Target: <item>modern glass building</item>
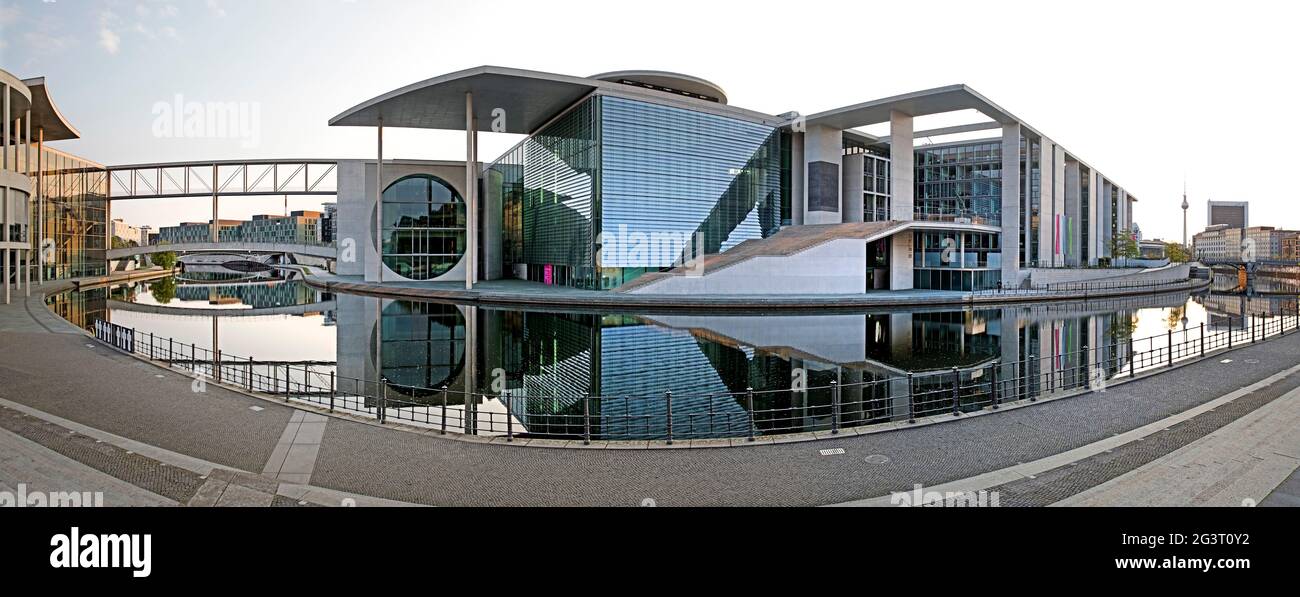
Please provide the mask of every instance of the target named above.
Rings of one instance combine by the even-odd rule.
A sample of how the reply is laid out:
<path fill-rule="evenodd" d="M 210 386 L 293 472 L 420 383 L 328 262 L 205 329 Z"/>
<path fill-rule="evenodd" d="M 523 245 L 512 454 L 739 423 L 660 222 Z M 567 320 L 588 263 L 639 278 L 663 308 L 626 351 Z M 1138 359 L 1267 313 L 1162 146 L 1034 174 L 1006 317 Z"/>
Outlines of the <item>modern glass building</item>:
<path fill-rule="evenodd" d="M 465 282 L 505 278 L 584 289 L 666 294 L 717 293 L 837 293 L 916 288 L 967 291 L 1022 285 L 1033 269 L 1107 264 L 1114 239 L 1132 227 L 1131 195 L 1045 135 L 966 86 L 955 85 L 869 101 L 807 116 L 794 112 L 770 115 L 730 106 L 722 89 L 697 77 L 658 71 L 626 71 L 581 77 L 485 66 L 436 77 L 375 98 L 335 116 L 330 125 L 465 130 L 467 173 L 459 200 L 465 205 L 463 243 L 458 221 L 433 229 L 441 240 L 393 254 L 391 230 L 384 231 L 383 268 L 362 268 L 368 278 Z M 516 133 L 525 137 L 502 156 L 479 163 L 478 139 L 480 133 Z M 340 214 L 349 202 L 363 218 L 378 191 L 368 172 L 364 180 L 339 185 L 356 191 L 340 200 Z M 962 111 L 976 114 L 974 123 L 914 131 L 917 118 Z M 401 209 L 385 178 L 382 209 L 386 228 Z M 392 260 L 433 257 L 430 267 L 408 267 Z M 887 136 L 868 129 L 889 125 Z"/>
<path fill-rule="evenodd" d="M 105 172 L 102 166 L 50 147 L 45 143 L 79 138 L 79 133 L 63 117 L 52 101 L 43 78 L 20 79 L 0 69 L 0 256 L 0 281 L 4 282 L 6 301 L 13 289 L 44 280 L 99 275 L 106 273 L 105 250 L 109 235 Z"/>
<path fill-rule="evenodd" d="M 592 289 L 613 289 L 645 273 L 671 269 L 697 253 L 720 253 L 742 242 L 775 234 L 781 223 L 781 150 L 779 129 L 762 123 L 615 96 L 597 95 L 590 97 L 487 167 L 487 196 L 502 201 L 505 267 L 521 279 Z"/>

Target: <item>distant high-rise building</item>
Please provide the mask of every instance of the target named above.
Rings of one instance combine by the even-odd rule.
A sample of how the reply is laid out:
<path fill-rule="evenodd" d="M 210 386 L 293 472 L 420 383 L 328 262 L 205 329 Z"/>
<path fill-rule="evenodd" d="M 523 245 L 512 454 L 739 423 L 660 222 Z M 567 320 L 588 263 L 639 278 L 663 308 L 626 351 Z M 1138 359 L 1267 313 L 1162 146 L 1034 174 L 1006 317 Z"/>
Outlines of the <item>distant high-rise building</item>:
<path fill-rule="evenodd" d="M 1248 202 L 1220 201 L 1209 200 L 1208 204 L 1207 219 L 1207 226 L 1224 225 L 1234 228 L 1245 228 L 1249 226 L 1248 209 Z"/>

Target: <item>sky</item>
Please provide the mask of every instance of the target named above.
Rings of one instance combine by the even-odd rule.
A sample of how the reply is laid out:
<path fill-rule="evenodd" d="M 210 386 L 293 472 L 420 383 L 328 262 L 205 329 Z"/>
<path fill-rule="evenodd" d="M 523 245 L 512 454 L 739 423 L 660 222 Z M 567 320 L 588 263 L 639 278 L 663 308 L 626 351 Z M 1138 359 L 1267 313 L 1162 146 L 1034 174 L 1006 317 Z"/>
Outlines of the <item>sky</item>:
<path fill-rule="evenodd" d="M 366 0 L 0 0 L 0 67 L 20 77 L 45 76 L 54 100 L 84 138 L 51 145 L 105 165 L 211 159 L 276 158 L 367 158 L 375 156 L 374 129 L 326 126 L 330 118 L 358 103 L 399 87 L 455 70 L 487 64 L 582 76 L 611 70 L 650 69 L 690 73 L 721 85 L 734 105 L 773 114 L 796 110 L 805 114 L 915 90 L 965 82 L 1138 196 L 1135 219 L 1146 238 L 1182 239 L 1180 205 L 1185 183 L 1189 199 L 1189 235 L 1205 227 L 1205 199 L 1250 201 L 1252 224 L 1300 228 L 1297 191 L 1258 173 L 1261 158 L 1290 155 L 1300 131 L 1296 108 L 1299 2 L 1018 2 L 993 0 L 734 2 L 712 0 L 471 2 Z M 179 102 L 234 102 L 249 115 L 249 128 L 216 139 L 167 127 L 164 106 Z M 384 156 L 413 159 L 464 159 L 463 132 L 387 129 Z M 113 216 L 156 227 L 209 217 L 209 204 L 201 200 L 114 202 Z M 223 219 L 283 211 L 282 198 L 223 202 Z M 516 136 L 483 135 L 479 157 L 490 160 L 518 141 Z M 318 208 L 319 198 L 294 198 L 289 209 Z"/>

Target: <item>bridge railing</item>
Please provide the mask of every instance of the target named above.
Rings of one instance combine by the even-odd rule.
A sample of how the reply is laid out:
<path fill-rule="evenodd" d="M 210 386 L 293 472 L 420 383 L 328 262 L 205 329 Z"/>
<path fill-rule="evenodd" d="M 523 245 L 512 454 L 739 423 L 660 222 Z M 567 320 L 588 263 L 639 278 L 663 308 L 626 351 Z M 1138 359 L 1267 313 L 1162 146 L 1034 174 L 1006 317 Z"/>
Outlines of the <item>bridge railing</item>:
<path fill-rule="evenodd" d="M 994 296 L 999 295 L 1022 296 L 1047 295 L 1065 293 L 1078 293 L 1083 296 L 1093 293 L 1107 292 L 1118 290 L 1144 290 L 1155 291 L 1179 289 L 1188 285 L 1191 278 L 1180 278 L 1163 280 L 1120 280 L 1084 282 L 1069 282 L 1035 285 L 1028 288 L 1009 288 L 980 290 L 971 292 L 971 296 Z"/>
<path fill-rule="evenodd" d="M 1176 364 L 1296 331 L 1300 326 L 1296 314 L 1263 318 L 1248 318 L 1246 327 L 1211 329 L 1204 324 L 1143 338 L 1113 336 L 1103 345 L 1058 354 L 858 381 L 833 380 L 822 385 L 707 393 L 663 393 L 595 396 L 572 392 L 528 395 L 518 391 L 470 392 L 448 386 L 428 387 L 398 384 L 386 379 L 363 379 L 339 376 L 333 366 L 308 363 L 267 364 L 98 320 L 92 330 L 99 341 L 195 377 L 294 404 L 306 404 L 383 423 L 395 421 L 441 432 L 500 437 L 506 440 L 541 438 L 589 442 L 612 440 L 643 441 L 727 440 L 754 441 L 767 436 L 804 432 L 836 432 L 875 425 L 904 425 L 955 417 L 1089 391 L 1105 391 L 1108 383 L 1170 368 Z"/>

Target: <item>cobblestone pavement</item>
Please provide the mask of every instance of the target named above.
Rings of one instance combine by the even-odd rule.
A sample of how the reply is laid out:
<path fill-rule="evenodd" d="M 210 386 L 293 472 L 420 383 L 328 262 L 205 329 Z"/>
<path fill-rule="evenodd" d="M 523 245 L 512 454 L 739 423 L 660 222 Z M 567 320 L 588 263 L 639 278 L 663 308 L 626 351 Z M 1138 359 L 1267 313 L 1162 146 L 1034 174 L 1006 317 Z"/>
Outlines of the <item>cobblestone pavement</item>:
<path fill-rule="evenodd" d="M 1295 365 L 1300 349 L 1300 333 L 1237 349 L 1230 365 L 1211 359 L 1095 393 L 951 422 L 865 435 L 844 435 L 823 441 L 690 450 L 556 449 L 470 442 L 391 429 L 343 418 L 331 418 L 321 439 L 310 481 L 313 486 L 410 502 L 439 505 L 600 505 L 637 506 L 652 498 L 657 505 L 823 505 L 874 497 L 920 485 L 932 486 L 1064 452 L 1164 418 L 1229 393 Z M 204 394 L 190 392 L 190 379 L 179 372 L 166 372 L 77 335 L 7 331 L 2 317 L 12 317 L 0 309 L 0 345 L 23 347 L 0 352 L 0 397 L 119 435 L 243 471 L 262 471 L 295 410 L 208 384 Z M 1041 498 L 1025 485 L 1025 503 L 1040 503 L 1085 485 L 1078 479 L 1064 479 Z M 1196 438 L 1172 435 L 1171 448 Z M 822 456 L 825 448 L 844 448 L 843 454 Z"/>

